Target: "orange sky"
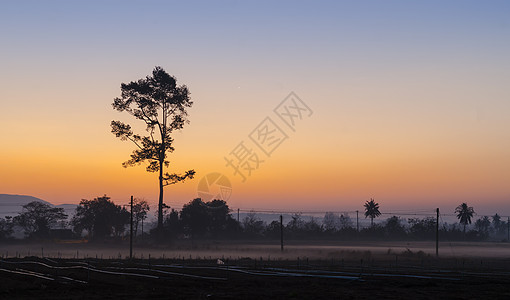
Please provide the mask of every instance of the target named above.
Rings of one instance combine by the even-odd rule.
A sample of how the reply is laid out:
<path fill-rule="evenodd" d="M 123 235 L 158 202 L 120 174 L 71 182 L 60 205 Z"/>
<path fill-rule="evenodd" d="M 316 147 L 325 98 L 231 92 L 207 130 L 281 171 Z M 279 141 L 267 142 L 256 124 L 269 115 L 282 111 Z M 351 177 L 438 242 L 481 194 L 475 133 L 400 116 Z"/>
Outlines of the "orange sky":
<path fill-rule="evenodd" d="M 159 65 L 189 87 L 195 105 L 189 110 L 191 124 L 175 135 L 176 152 L 169 156 L 173 171 L 180 172 L 192 168 L 197 171 L 197 179 L 165 189 L 165 199 L 171 206 L 178 207 L 197 196 L 198 179 L 211 172 L 221 172 L 231 179 L 233 187 L 231 206 L 245 208 L 300 210 L 360 210 L 364 201 L 372 197 L 379 201 L 382 209 L 440 209 L 451 212 L 463 200 L 483 213 L 510 214 L 508 180 L 510 176 L 510 106 L 508 84 L 510 76 L 510 54 L 509 30 L 506 5 L 491 8 L 478 4 L 469 9 L 444 4 L 439 11 L 432 5 L 405 4 L 398 10 L 388 6 L 373 10 L 357 4 L 329 3 L 321 8 L 304 4 L 276 5 L 272 14 L 248 3 L 209 8 L 216 14 L 188 15 L 184 29 L 175 33 L 182 43 L 160 40 L 161 35 L 185 20 L 160 17 L 154 33 L 140 33 L 140 25 L 155 25 L 153 15 L 163 14 L 165 7 L 149 7 L 143 12 L 132 2 L 120 13 L 113 7 L 104 7 L 104 15 L 99 15 L 87 5 L 78 10 L 70 4 L 59 8 L 66 13 L 56 14 L 48 7 L 21 8 L 12 3 L 0 15 L 2 28 L 17 28 L 4 36 L 5 53 L 0 60 L 0 137 L 0 193 L 32 195 L 54 203 L 72 203 L 106 194 L 119 202 L 128 201 L 130 194 L 155 203 L 157 196 L 157 178 L 140 167 L 125 169 L 120 164 L 129 158 L 133 145 L 116 139 L 110 132 L 109 123 L 116 118 L 132 124 L 137 121 L 110 108 L 113 98 L 120 96 L 120 84 L 149 75 L 154 66 Z M 225 158 L 241 140 L 249 143 L 248 135 L 267 116 L 279 122 L 273 110 L 293 90 L 314 112 L 298 122 L 295 133 L 279 123 L 290 137 L 243 183 L 225 164 Z M 145 36 L 145 43 L 131 44 L 129 32 Z M 12 15 L 26 16 L 27 23 L 19 24 Z M 139 24 L 133 24 L 124 15 L 137 17 Z"/>

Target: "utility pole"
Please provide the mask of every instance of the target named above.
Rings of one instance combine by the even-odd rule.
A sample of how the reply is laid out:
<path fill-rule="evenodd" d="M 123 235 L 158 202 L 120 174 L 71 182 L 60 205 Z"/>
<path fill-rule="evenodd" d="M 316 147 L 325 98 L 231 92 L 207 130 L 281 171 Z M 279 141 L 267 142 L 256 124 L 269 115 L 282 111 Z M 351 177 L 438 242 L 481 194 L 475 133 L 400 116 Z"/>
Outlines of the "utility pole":
<path fill-rule="evenodd" d="M 507 226 L 507 236 L 508 234 L 507 238 L 507 241 L 510 242 L 510 216 L 508 217 Z"/>
<path fill-rule="evenodd" d="M 281 240 L 281 250 L 283 253 L 284 248 L 283 239 L 283 217 L 284 216 L 280 215 L 280 224 Z"/>
<path fill-rule="evenodd" d="M 436 258 L 438 255 L 438 246 L 439 240 L 438 236 L 439 232 L 439 208 L 437 208 L 436 211 Z"/>
<path fill-rule="evenodd" d="M 130 254 L 129 256 L 131 260 L 132 258 L 133 240 L 133 196 L 131 196 L 130 209 Z"/>
<path fill-rule="evenodd" d="M 359 232 L 359 219 L 358 221 L 359 217 L 359 212 L 360 211 L 356 210 L 356 220 L 357 232 Z"/>

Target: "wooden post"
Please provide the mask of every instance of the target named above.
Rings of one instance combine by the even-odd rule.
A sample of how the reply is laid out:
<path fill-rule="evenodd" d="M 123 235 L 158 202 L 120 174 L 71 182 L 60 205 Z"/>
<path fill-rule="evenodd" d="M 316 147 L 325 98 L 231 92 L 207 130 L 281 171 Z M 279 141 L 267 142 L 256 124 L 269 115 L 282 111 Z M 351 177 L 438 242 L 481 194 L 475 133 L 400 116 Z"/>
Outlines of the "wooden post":
<path fill-rule="evenodd" d="M 438 245 L 439 237 L 438 239 L 439 229 L 439 208 L 437 208 L 436 211 L 436 256 L 438 256 Z"/>
<path fill-rule="evenodd" d="M 359 220 L 358 222 L 359 216 L 359 212 L 360 211 L 356 210 L 356 220 L 357 232 L 359 232 Z"/>
<path fill-rule="evenodd" d="M 283 217 L 284 216 L 280 215 L 280 223 L 281 239 L 281 250 L 283 253 L 284 248 L 283 239 Z"/>
<path fill-rule="evenodd" d="M 131 260 L 132 258 L 133 240 L 133 196 L 131 196 L 130 209 L 130 252 L 129 256 Z"/>

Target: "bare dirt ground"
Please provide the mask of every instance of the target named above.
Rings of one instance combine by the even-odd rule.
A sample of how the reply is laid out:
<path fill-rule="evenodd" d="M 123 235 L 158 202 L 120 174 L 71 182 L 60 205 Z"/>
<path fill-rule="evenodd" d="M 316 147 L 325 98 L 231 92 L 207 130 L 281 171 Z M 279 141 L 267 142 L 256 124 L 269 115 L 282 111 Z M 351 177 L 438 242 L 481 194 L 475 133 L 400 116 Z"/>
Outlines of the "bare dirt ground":
<path fill-rule="evenodd" d="M 207 242 L 193 245 L 186 243 L 165 247 L 135 248 L 138 257 L 132 260 L 126 259 L 126 245 L 58 244 L 0 245 L 0 299 L 24 299 L 28 298 L 49 299 L 166 299 L 170 298 L 183 299 L 350 299 L 510 299 L 510 248 L 508 244 L 498 243 L 457 243 L 440 247 L 440 256 L 436 258 L 434 244 L 426 242 L 414 243 L 403 242 L 369 243 L 288 243 L 283 253 L 275 243 L 246 243 Z M 447 254 L 447 246 L 452 248 Z"/>

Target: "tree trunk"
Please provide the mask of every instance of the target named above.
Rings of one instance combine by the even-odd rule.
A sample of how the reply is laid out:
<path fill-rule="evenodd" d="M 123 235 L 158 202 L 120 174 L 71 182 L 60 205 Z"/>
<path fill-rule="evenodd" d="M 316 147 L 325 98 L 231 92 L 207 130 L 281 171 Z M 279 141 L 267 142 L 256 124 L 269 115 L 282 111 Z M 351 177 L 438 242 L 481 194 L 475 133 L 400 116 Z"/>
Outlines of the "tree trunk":
<path fill-rule="evenodd" d="M 157 228 L 158 232 L 162 232 L 163 226 L 163 186 L 163 166 L 164 162 L 160 161 L 159 178 L 159 193 L 158 212 L 158 223 Z"/>
<path fill-rule="evenodd" d="M 164 184 L 163 186 L 164 165 L 166 149 L 165 144 L 166 140 L 166 116 L 167 116 L 165 103 L 163 100 L 162 107 L 162 114 L 163 118 L 162 123 L 160 128 L 161 140 L 161 144 L 158 155 L 159 155 L 159 191 L 158 214 L 158 224 L 157 229 L 158 233 L 157 234 L 160 241 L 162 240 L 163 228 L 163 192 Z"/>
<path fill-rule="evenodd" d="M 371 227 L 373 227 L 373 219 L 375 218 L 371 217 Z"/>
<path fill-rule="evenodd" d="M 163 191 L 164 187 L 163 182 L 165 155 L 167 149 L 165 145 L 166 141 L 166 122 L 167 112 L 165 102 L 162 102 L 162 113 L 163 117 L 162 124 L 162 129 L 160 126 L 161 134 L 161 145 L 159 151 L 159 192 L 158 215 L 158 221 L 157 232 L 158 238 L 161 242 L 163 239 Z"/>

